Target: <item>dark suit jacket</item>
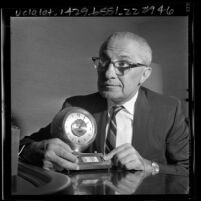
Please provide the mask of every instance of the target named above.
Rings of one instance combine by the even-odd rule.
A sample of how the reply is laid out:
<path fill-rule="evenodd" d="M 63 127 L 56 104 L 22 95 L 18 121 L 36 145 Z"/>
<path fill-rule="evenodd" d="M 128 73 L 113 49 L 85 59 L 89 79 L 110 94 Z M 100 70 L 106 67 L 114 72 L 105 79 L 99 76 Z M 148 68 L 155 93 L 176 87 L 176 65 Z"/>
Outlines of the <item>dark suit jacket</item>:
<path fill-rule="evenodd" d="M 180 101 L 175 98 L 171 98 L 163 96 L 141 86 L 135 106 L 134 122 L 132 144 L 142 157 L 152 161 L 158 162 L 160 167 L 160 171 L 172 174 L 187 175 L 189 171 L 189 129 L 186 123 L 185 118 L 182 112 Z M 97 125 L 97 136 L 94 142 L 88 151 L 92 152 L 94 151 L 103 152 L 107 110 L 107 102 L 99 93 L 95 93 L 85 96 L 76 96 L 66 99 L 66 100 L 62 108 L 73 106 L 80 107 L 90 112 L 95 118 Z M 21 141 L 21 145 L 34 140 L 38 141 L 51 138 L 50 133 L 50 123 L 49 125 L 28 137 L 26 137 Z"/>

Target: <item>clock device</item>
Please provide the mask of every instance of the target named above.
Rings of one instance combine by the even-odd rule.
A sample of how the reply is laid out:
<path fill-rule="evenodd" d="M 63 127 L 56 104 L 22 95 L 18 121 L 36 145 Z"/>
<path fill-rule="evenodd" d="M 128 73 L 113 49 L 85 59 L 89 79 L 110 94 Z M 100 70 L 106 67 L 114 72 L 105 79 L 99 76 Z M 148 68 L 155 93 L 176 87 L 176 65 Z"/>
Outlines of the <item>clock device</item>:
<path fill-rule="evenodd" d="M 67 107 L 57 113 L 53 120 L 51 124 L 51 128 L 50 132 L 52 137 L 57 137 L 59 138 L 69 145 L 74 152 L 73 153 L 78 157 L 79 163 L 79 170 L 96 169 L 103 169 L 111 167 L 111 160 L 104 160 L 103 153 L 83 153 L 90 145 L 95 140 L 97 133 L 97 127 L 96 122 L 93 116 L 86 110 L 82 108 L 78 107 Z"/>

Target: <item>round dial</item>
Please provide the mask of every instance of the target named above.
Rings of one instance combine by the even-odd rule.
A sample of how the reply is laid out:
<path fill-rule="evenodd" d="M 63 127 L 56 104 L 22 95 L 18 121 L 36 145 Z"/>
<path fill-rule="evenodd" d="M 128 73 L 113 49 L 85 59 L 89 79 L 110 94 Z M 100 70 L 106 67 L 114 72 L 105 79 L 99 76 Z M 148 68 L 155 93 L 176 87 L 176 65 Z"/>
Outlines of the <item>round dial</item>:
<path fill-rule="evenodd" d="M 85 114 L 78 112 L 74 112 L 70 114 L 69 114 L 65 120 L 64 127 L 65 132 L 68 136 L 69 140 L 73 143 L 80 144 L 85 144 L 89 142 L 94 136 L 95 127 L 94 126 L 92 122 Z"/>
<path fill-rule="evenodd" d="M 81 108 L 77 107 L 67 107 L 69 108 L 65 108 L 58 113 L 57 114 L 54 118 L 51 124 L 51 133 L 52 137 L 57 137 L 61 139 L 68 144 L 69 144 L 74 151 L 82 151 L 88 147 L 94 140 L 96 136 L 97 130 L 96 122 L 93 116 L 87 111 Z"/>

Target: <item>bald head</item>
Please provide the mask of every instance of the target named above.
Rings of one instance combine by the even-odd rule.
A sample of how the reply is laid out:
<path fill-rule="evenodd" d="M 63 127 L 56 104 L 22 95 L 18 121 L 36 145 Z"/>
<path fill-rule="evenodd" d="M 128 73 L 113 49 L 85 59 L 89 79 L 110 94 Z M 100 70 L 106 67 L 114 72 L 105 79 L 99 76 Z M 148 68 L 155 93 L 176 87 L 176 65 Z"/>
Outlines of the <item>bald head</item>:
<path fill-rule="evenodd" d="M 106 39 L 106 40 L 102 45 L 100 49 L 99 54 L 101 55 L 103 51 L 107 49 L 109 47 L 115 42 L 117 41 L 121 41 L 127 43 L 127 45 L 129 40 L 130 47 L 131 46 L 135 47 L 135 50 L 137 47 L 137 55 L 141 60 L 140 62 L 148 66 L 150 66 L 150 65 L 152 61 L 152 52 L 151 48 L 145 39 L 133 33 L 129 32 L 115 32 Z"/>

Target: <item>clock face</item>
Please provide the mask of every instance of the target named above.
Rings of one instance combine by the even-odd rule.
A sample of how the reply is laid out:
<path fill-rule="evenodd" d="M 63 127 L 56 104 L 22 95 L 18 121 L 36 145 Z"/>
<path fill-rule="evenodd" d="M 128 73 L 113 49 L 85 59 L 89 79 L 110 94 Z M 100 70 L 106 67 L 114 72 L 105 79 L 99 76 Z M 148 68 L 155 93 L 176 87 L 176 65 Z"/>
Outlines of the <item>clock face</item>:
<path fill-rule="evenodd" d="M 91 118 L 91 117 L 86 114 L 81 112 L 78 110 L 79 111 L 75 111 L 68 114 L 64 122 L 64 129 L 68 139 L 71 143 L 76 144 L 84 145 L 87 144 L 94 139 L 95 135 L 95 127 L 94 123 Z"/>
<path fill-rule="evenodd" d="M 50 132 L 52 137 L 55 138 L 59 138 L 69 145 L 70 145 L 71 149 L 76 152 L 81 152 L 87 149 L 91 143 L 95 140 L 97 133 L 97 128 L 96 121 L 92 114 L 91 114 L 86 110 L 82 108 L 78 107 L 67 107 L 57 113 L 54 118 L 51 124 Z"/>

